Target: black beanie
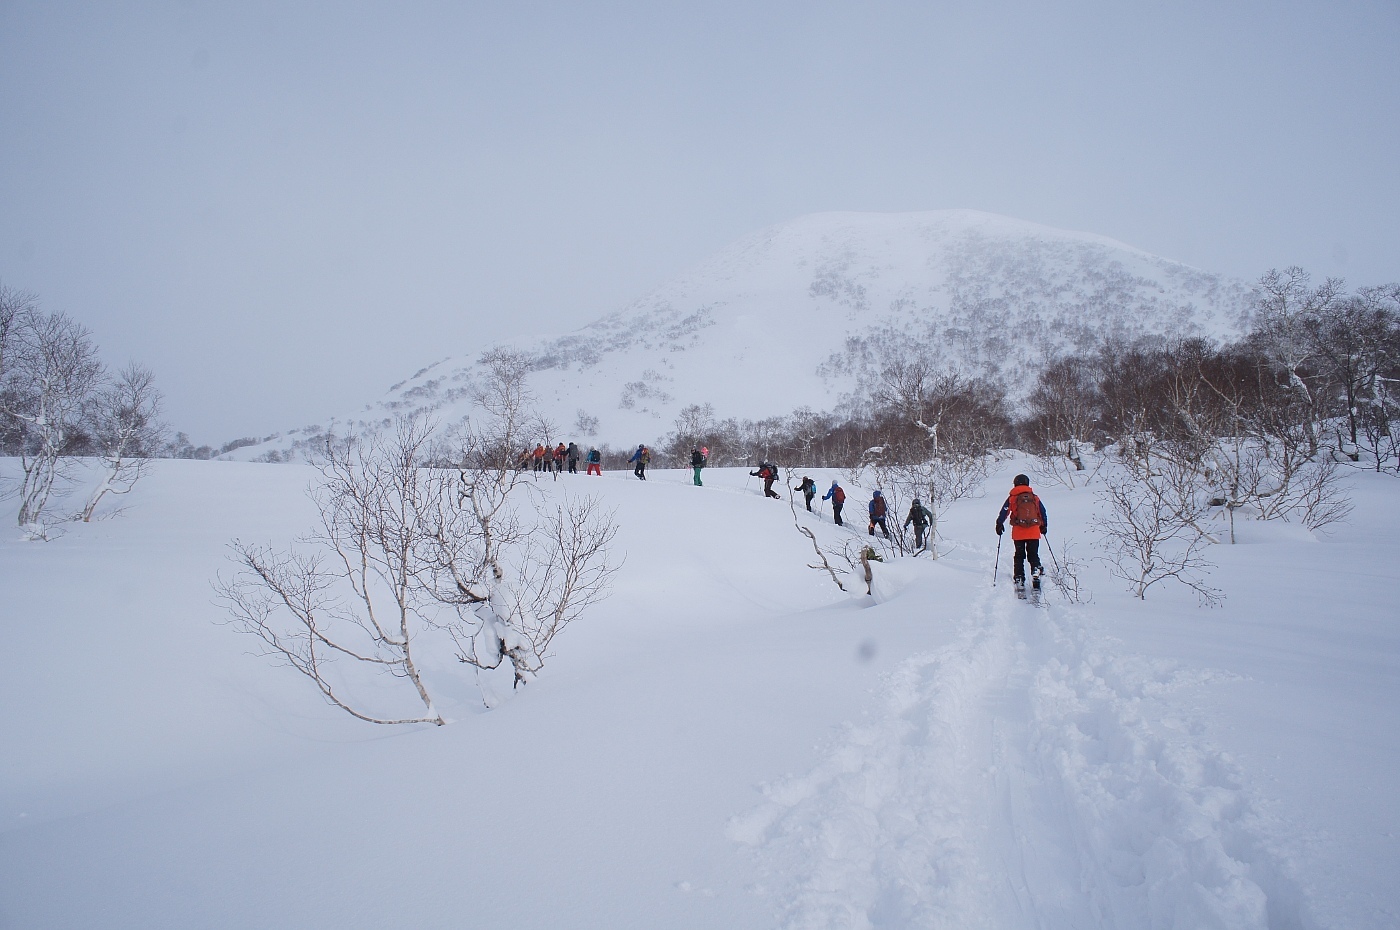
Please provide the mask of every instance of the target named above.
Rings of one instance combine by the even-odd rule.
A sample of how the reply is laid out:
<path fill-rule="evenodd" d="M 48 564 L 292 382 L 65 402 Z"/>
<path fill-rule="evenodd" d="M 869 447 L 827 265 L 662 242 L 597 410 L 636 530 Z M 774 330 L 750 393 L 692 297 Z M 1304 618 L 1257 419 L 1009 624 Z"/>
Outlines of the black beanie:
<path fill-rule="evenodd" d="M 1015 486 L 1028 485 L 1030 484 L 1028 476 L 1024 474 L 1019 474 L 1014 477 L 1013 482 Z"/>

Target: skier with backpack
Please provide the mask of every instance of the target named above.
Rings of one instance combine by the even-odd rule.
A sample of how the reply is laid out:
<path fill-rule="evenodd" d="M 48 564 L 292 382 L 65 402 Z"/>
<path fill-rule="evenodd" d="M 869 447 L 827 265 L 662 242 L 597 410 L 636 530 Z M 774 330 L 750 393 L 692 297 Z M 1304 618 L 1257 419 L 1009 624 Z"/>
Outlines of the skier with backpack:
<path fill-rule="evenodd" d="M 552 456 L 554 467 L 554 472 L 556 476 L 564 471 L 567 454 L 567 446 L 561 441 L 552 452 Z"/>
<path fill-rule="evenodd" d="M 750 475 L 760 477 L 764 483 L 764 496 L 767 498 L 780 498 L 780 495 L 771 488 L 777 477 L 777 469 L 775 465 L 767 462 L 761 462 L 757 470 L 750 472 Z"/>
<path fill-rule="evenodd" d="M 696 448 L 692 449 L 691 460 L 694 475 L 693 480 L 695 486 L 703 486 L 701 479 L 701 471 L 707 464 L 707 449 Z"/>
<path fill-rule="evenodd" d="M 594 446 L 587 455 L 587 474 L 601 476 L 601 452 Z"/>
<path fill-rule="evenodd" d="M 823 496 L 822 500 L 832 500 L 834 523 L 838 526 L 843 526 L 842 515 L 842 511 L 846 497 L 844 490 L 839 485 L 834 479 L 828 492 Z"/>
<path fill-rule="evenodd" d="M 873 536 L 878 525 L 886 538 L 890 538 L 886 522 L 887 509 L 887 503 L 880 490 L 875 490 L 868 508 L 870 520 L 869 527 L 869 535 Z"/>
<path fill-rule="evenodd" d="M 807 511 L 812 512 L 811 505 L 817 491 L 816 483 L 810 477 L 804 476 L 801 480 L 800 484 L 794 488 L 803 494 Z"/>
<path fill-rule="evenodd" d="M 646 480 L 645 471 L 651 457 L 649 449 L 643 444 L 639 444 L 638 448 L 629 459 L 629 463 L 634 463 L 634 475 L 641 480 Z"/>
<path fill-rule="evenodd" d="M 581 451 L 575 442 L 571 441 L 568 445 L 566 452 L 568 473 L 573 474 L 577 474 L 577 465 L 581 456 Z"/>
<path fill-rule="evenodd" d="M 916 550 L 922 550 L 924 546 L 924 538 L 925 530 L 933 522 L 933 514 L 923 505 L 919 499 L 915 498 L 912 504 L 908 515 L 903 525 L 907 527 L 913 524 L 915 535 Z"/>
<path fill-rule="evenodd" d="M 1015 548 L 1013 579 L 1018 598 L 1026 598 L 1026 583 L 1025 563 L 1029 561 L 1032 574 L 1032 586 L 1037 595 L 1040 590 L 1043 568 L 1038 554 L 1039 542 L 1042 536 L 1048 534 L 1048 517 L 1043 503 L 1034 492 L 1025 473 L 1014 477 L 1014 485 L 999 513 L 995 527 L 997 536 L 1004 534 L 1004 524 L 1010 520 Z"/>

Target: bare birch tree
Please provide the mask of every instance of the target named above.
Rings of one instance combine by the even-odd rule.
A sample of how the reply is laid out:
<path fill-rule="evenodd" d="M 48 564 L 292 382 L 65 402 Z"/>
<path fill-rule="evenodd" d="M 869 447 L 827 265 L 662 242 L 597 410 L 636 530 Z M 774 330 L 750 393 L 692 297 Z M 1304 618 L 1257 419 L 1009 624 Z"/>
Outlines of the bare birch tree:
<path fill-rule="evenodd" d="M 61 313 L 44 314 L 36 309 L 31 301 L 22 303 L 9 322 L 5 342 L 5 383 L 0 398 L 5 416 L 17 432 L 21 467 L 19 525 L 33 527 L 40 536 L 39 522 L 57 483 L 63 476 L 63 464 L 73 442 L 80 436 L 84 411 L 104 375 L 89 331 Z"/>
<path fill-rule="evenodd" d="M 475 397 L 484 415 L 442 438 L 422 418 L 400 418 L 391 434 L 373 433 L 332 442 L 318 462 L 322 479 L 312 493 L 320 515 L 320 528 L 287 553 L 235 541 L 231 546 L 238 573 L 216 584 L 237 627 L 261 640 L 269 655 L 309 677 L 329 702 L 362 720 L 378 724 L 445 723 L 428 690 L 417 651 L 435 630 L 457 645 L 458 660 L 484 669 L 510 663 L 517 684 L 530 680 L 541 668 L 554 636 L 606 593 L 613 568 L 608 550 L 616 532 L 612 517 L 590 498 L 551 505 L 517 467 L 522 438 L 538 431 L 523 384 L 528 367 L 522 358 L 502 352 L 487 358 L 491 375 Z M 354 700 L 333 667 L 337 662 L 407 680 L 423 709 L 416 715 L 379 713 Z"/>
<path fill-rule="evenodd" d="M 513 353 L 498 350 L 483 358 L 490 374 L 473 399 L 484 415 L 466 424 L 449 439 L 457 451 L 458 477 L 454 505 L 471 519 L 471 532 L 454 536 L 438 535 L 430 559 L 433 598 L 454 609 L 454 618 L 443 625 L 458 646 L 458 660 L 479 669 L 495 669 L 508 662 L 517 686 L 530 680 L 540 671 L 552 640 L 588 606 L 604 596 L 617 567 L 609 561 L 609 548 L 617 532 L 614 518 L 594 498 L 562 496 L 562 503 L 550 505 L 514 465 L 513 452 L 539 426 L 526 385 L 528 361 Z M 518 501 L 528 495 L 529 509 Z"/>
<path fill-rule="evenodd" d="M 216 584 L 235 626 L 261 640 L 267 655 L 309 677 L 327 701 L 359 719 L 376 724 L 445 723 L 425 686 L 415 651 L 431 600 L 423 595 L 425 569 L 420 560 L 431 521 L 422 520 L 422 511 L 441 497 L 442 475 L 424 467 L 431 426 L 419 419 L 400 419 L 391 435 L 373 433 L 332 442 L 316 462 L 322 479 L 312 492 L 320 517 L 320 528 L 287 552 L 235 540 L 230 546 L 238 573 Z M 424 710 L 418 714 L 387 714 L 362 707 L 336 666 L 340 661 L 409 681 Z"/>
<path fill-rule="evenodd" d="M 121 371 L 118 376 L 93 398 L 87 416 L 90 438 L 103 468 L 98 483 L 81 513 L 83 522 L 89 522 L 102 499 L 108 494 L 122 495 L 130 492 L 145 471 L 151 459 L 165 442 L 165 428 L 159 419 L 161 395 L 154 382 L 154 376 L 148 368 L 132 363 Z"/>

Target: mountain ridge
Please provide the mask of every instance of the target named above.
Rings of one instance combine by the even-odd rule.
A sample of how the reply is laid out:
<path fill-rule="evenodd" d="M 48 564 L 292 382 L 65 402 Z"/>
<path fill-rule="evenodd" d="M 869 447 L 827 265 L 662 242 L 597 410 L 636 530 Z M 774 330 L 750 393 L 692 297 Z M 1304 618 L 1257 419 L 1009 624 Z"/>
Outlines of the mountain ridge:
<path fill-rule="evenodd" d="M 659 438 L 686 404 L 712 404 L 717 416 L 761 419 L 801 408 L 834 409 L 872 375 L 888 352 L 911 344 L 944 365 L 1007 384 L 1014 399 L 1031 371 L 1049 357 L 1096 344 L 1109 334 L 1129 338 L 1146 335 L 1229 337 L 1238 333 L 1248 305 L 1246 284 L 1160 257 L 1098 234 L 1069 231 L 980 211 L 957 209 L 914 213 L 814 213 L 749 233 L 618 310 L 565 334 L 541 337 L 512 346 L 533 359 L 532 387 L 544 411 L 567 435 L 622 445 Z M 440 359 L 390 388 L 384 397 L 326 426 L 303 427 L 241 451 L 240 458 L 292 451 L 327 430 L 361 429 L 402 413 L 434 412 L 447 419 L 467 414 L 482 347 Z"/>

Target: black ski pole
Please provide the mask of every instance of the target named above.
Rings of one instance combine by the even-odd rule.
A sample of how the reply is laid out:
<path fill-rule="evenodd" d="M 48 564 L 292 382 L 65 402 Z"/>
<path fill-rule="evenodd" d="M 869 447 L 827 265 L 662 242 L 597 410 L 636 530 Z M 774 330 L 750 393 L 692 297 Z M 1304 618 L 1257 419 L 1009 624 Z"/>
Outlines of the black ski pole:
<path fill-rule="evenodd" d="M 1052 560 L 1052 564 L 1054 565 L 1057 577 L 1062 577 L 1062 571 L 1060 567 L 1053 551 L 1053 547 L 1049 544 L 1048 536 L 1042 536 L 1046 544 L 1047 548 Z"/>
<path fill-rule="evenodd" d="M 996 560 L 994 570 L 993 586 L 995 587 L 997 582 L 997 576 L 999 569 L 999 556 L 1002 539 L 1002 535 L 998 533 L 998 538 L 996 554 Z"/>

